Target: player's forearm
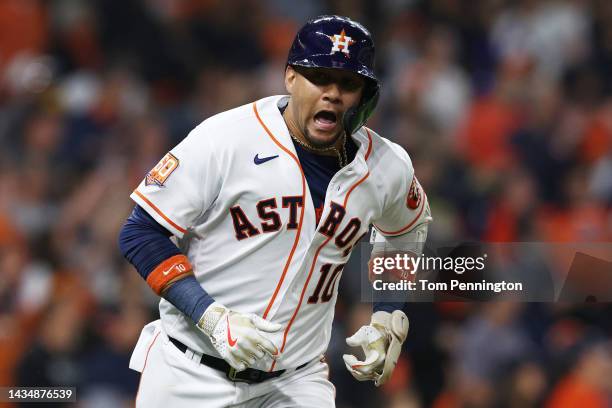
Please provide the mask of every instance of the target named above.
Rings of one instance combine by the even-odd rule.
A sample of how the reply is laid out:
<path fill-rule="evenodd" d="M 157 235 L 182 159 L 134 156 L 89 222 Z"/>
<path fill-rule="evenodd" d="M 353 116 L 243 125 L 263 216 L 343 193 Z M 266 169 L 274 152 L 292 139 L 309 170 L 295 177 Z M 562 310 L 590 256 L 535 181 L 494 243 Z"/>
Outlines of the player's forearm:
<path fill-rule="evenodd" d="M 209 306 L 214 303 L 214 299 L 202 288 L 193 275 L 191 275 L 177 281 L 170 286 L 164 294 L 163 297 L 171 303 L 178 309 L 186 315 L 190 317 L 196 325 L 199 320 Z"/>
<path fill-rule="evenodd" d="M 424 217 L 422 222 L 413 229 L 402 235 L 393 237 L 386 237 L 378 232 L 374 228 L 371 240 L 373 246 L 372 257 L 381 256 L 392 256 L 398 253 L 407 253 L 411 256 L 416 257 L 422 254 L 428 231 L 428 225 L 431 220 L 429 206 L 427 206 Z M 373 302 L 373 312 L 384 311 L 390 313 L 396 310 L 403 310 L 407 302 Z M 418 274 L 418 271 L 413 272 Z"/>
<path fill-rule="evenodd" d="M 373 305 L 373 313 L 380 311 L 385 311 L 389 313 L 391 313 L 396 310 L 403 310 L 406 303 L 404 302 L 374 302 Z"/>
<path fill-rule="evenodd" d="M 188 261 L 180 251 L 169 239 L 172 234 L 159 224 L 140 207 L 136 206 L 124 225 L 119 236 L 119 246 L 124 257 L 131 263 L 157 294 L 163 297 L 174 305 L 178 309 L 197 323 L 208 306 L 214 302 L 213 298 L 202 288 L 193 275 Z"/>

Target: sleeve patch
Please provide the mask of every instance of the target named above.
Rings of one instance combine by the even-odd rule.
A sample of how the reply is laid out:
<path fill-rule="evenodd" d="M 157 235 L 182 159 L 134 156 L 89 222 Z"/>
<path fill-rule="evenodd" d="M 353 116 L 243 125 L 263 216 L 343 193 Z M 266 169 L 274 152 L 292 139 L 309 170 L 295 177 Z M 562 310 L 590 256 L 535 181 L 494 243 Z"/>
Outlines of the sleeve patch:
<path fill-rule="evenodd" d="M 406 204 L 408 208 L 413 209 L 413 210 L 418 208 L 422 199 L 421 187 L 416 177 L 413 177 L 413 179 L 408 193 L 407 198 Z"/>
<path fill-rule="evenodd" d="M 173 171 L 177 168 L 179 164 L 179 160 L 175 156 L 168 152 L 151 171 L 146 175 L 145 180 L 145 185 L 156 185 L 163 188 L 165 182 L 169 178 Z"/>

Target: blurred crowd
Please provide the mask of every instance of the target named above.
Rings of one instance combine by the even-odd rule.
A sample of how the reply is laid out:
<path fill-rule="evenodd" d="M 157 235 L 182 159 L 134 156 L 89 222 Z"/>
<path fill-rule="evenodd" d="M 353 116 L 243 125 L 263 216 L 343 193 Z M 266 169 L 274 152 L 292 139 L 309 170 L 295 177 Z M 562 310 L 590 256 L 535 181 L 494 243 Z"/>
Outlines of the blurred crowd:
<path fill-rule="evenodd" d="M 122 259 L 116 246 L 118 231 L 133 206 L 129 194 L 152 166 L 194 126 L 210 115 L 269 95 L 284 93 L 283 74 L 287 52 L 296 30 L 311 16 L 335 13 L 349 16 L 370 28 L 377 45 L 377 70 L 383 85 L 380 105 L 368 126 L 409 150 L 418 178 L 427 192 L 435 221 L 430 230 L 429 240 L 584 242 L 612 241 L 612 2 L 605 0 L 379 0 L 318 0 L 294 2 L 279 0 L 1 0 L 0 9 L 0 385 L 76 386 L 80 407 L 131 407 L 138 384 L 138 374 L 127 369 L 129 357 L 143 324 L 157 317 L 157 300 L 133 268 Z M 355 282 L 359 266 L 351 273 L 345 270 L 328 357 L 339 408 L 372 406 L 453 408 L 458 407 L 612 407 L 612 309 L 609 304 L 432 303 L 408 304 L 411 330 L 392 382 L 379 390 L 369 383 L 356 383 L 343 367 L 344 338 L 369 319 L 371 305 L 360 302 Z"/>

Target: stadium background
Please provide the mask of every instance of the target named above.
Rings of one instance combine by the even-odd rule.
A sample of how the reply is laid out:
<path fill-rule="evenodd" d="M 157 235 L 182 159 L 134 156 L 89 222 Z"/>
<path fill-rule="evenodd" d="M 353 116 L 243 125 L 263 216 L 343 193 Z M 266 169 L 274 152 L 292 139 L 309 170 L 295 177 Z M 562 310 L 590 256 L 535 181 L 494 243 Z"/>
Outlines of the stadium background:
<path fill-rule="evenodd" d="M 116 233 L 133 205 L 128 195 L 147 171 L 198 122 L 213 114 L 271 94 L 284 93 L 282 78 L 287 50 L 297 28 L 309 17 L 326 13 L 345 14 L 365 24 L 374 35 L 378 51 L 377 68 L 383 82 L 382 100 L 369 126 L 408 149 L 420 180 L 429 196 L 435 221 L 430 232 L 431 240 L 610 242 L 612 233 L 612 2 L 604 0 L 513 1 L 491 0 L 282 1 L 146 0 L 1 0 L 0 9 L 0 385 L 77 385 L 80 407 L 131 407 L 139 376 L 127 368 L 130 352 L 143 325 L 157 315 L 155 297 L 117 251 Z M 408 305 L 412 329 L 392 382 L 379 390 L 370 384 L 357 384 L 343 368 L 344 337 L 369 318 L 370 305 L 359 303 L 359 293 L 352 288 L 359 270 L 345 270 L 328 357 L 340 407 L 612 407 L 612 310 L 608 304 L 429 303 Z"/>

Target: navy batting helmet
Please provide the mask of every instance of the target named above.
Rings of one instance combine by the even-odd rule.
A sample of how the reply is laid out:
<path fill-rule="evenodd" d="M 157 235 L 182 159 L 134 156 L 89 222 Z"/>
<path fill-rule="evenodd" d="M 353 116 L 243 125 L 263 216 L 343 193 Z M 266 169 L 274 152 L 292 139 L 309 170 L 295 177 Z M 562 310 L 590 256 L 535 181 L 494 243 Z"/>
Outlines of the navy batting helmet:
<path fill-rule="evenodd" d="M 370 34 L 362 25 L 346 17 L 331 15 L 324 15 L 310 20 L 299 30 L 290 49 L 287 61 L 287 65 L 315 68 L 328 68 L 345 70 L 353 72 L 365 77 L 366 84 L 360 103 L 346 112 L 343 122 L 344 130 L 350 135 L 364 124 L 374 110 L 378 100 L 380 84 L 374 72 L 375 47 Z"/>

